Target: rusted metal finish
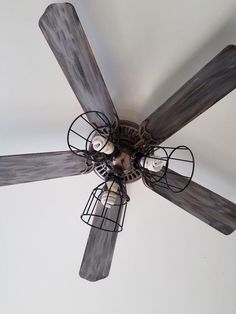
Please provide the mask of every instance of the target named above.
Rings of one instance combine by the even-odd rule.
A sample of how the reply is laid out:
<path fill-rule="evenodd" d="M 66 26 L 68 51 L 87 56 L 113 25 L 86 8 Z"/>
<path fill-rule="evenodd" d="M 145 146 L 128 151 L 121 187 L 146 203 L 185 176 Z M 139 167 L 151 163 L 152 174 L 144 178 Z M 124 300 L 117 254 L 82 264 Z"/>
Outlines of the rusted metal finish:
<path fill-rule="evenodd" d="M 144 183 L 150 188 L 157 193 L 176 205 L 182 208 L 188 212 L 219 231 L 226 235 L 231 234 L 236 228 L 236 204 L 202 186 L 195 182 L 191 181 L 187 188 L 183 191 L 179 193 L 174 193 L 170 190 L 159 186 L 153 182 L 146 178 L 143 178 Z M 169 180 L 169 184 L 174 185 L 172 186 L 184 185 L 187 179 L 178 175 L 172 175 Z M 174 170 L 170 172 L 175 173 Z"/>
<path fill-rule="evenodd" d="M 116 159 L 114 159 L 113 164 L 114 168 L 117 168 L 122 174 L 126 174 L 133 170 L 133 165 L 132 158 L 131 154 L 127 151 L 122 151 Z"/>
<path fill-rule="evenodd" d="M 39 25 L 49 45 L 81 105 L 84 111 L 91 111 L 96 110 L 105 114 L 114 128 L 118 128 L 118 117 L 112 101 L 98 66 L 91 48 L 76 12 L 73 6 L 68 3 L 57 3 L 49 5 L 45 12 L 40 19 Z M 91 121 L 97 126 L 101 123 L 101 119 L 96 119 L 94 116 L 95 121 Z"/>
<path fill-rule="evenodd" d="M 184 85 L 171 97 L 162 105 L 158 108 L 141 124 L 140 131 L 141 136 L 147 141 L 151 143 L 159 144 L 161 143 L 194 119 L 221 99 L 233 90 L 236 86 L 236 46 L 232 45 L 229 45 L 214 58 Z"/>
<path fill-rule="evenodd" d="M 117 145 L 115 145 L 119 152 L 114 158 L 113 160 L 102 162 L 104 163 L 97 163 L 94 170 L 97 175 L 103 179 L 106 179 L 111 171 L 116 172 L 121 178 L 124 183 L 130 183 L 139 180 L 141 177 L 141 172 L 134 164 L 135 159 L 134 158 L 136 151 L 136 145 L 140 139 L 138 131 L 138 125 L 130 121 L 125 120 L 121 120 L 119 127 L 119 137 L 117 140 Z"/>
<path fill-rule="evenodd" d="M 0 156 L 0 186 L 11 185 L 20 183 L 24 183 L 44 180 L 57 178 L 76 175 L 87 173 L 93 170 L 94 165 L 90 162 L 88 162 L 86 158 L 82 156 L 75 156 L 72 152 L 68 151 L 61 151 L 57 152 L 38 153 L 18 155 Z"/>

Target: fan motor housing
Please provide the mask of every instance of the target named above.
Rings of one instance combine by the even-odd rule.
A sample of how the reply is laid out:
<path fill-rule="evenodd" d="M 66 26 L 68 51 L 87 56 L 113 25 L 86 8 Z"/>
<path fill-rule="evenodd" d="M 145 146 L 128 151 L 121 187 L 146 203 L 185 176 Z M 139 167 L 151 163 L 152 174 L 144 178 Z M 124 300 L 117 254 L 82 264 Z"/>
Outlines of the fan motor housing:
<path fill-rule="evenodd" d="M 101 178 L 105 180 L 107 179 L 112 169 L 119 172 L 119 175 L 124 183 L 130 183 L 138 180 L 141 178 L 141 174 L 140 170 L 135 167 L 135 146 L 140 139 L 138 125 L 130 121 L 125 120 L 121 120 L 119 127 L 119 149 L 117 154 L 113 158 L 110 162 L 102 162 L 96 165 L 94 169 L 95 173 Z"/>

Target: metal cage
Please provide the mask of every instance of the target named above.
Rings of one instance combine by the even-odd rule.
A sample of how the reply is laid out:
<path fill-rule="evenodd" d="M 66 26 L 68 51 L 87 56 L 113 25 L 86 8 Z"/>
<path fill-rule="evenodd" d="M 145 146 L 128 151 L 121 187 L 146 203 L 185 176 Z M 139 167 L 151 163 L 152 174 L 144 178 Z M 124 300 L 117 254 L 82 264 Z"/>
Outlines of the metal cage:
<path fill-rule="evenodd" d="M 78 116 L 71 124 L 68 131 L 67 136 L 67 142 L 70 149 L 74 154 L 79 155 L 83 154 L 90 160 L 97 162 L 101 162 L 111 157 L 102 152 L 105 146 L 113 141 L 112 127 L 109 120 L 106 115 L 100 112 L 96 111 L 88 111 Z M 92 141 L 98 135 L 102 137 L 104 141 L 103 145 L 97 150 L 94 149 Z M 92 121 L 96 121 L 96 123 L 90 122 Z"/>
<path fill-rule="evenodd" d="M 161 187 L 169 189 L 173 192 L 178 193 L 186 189 L 192 179 L 194 171 L 195 163 L 193 153 L 187 146 L 169 147 L 153 146 L 146 151 L 139 159 L 137 164 L 143 175 L 152 185 Z"/>
<path fill-rule="evenodd" d="M 130 200 L 127 194 L 125 185 L 121 183 L 119 179 L 114 177 L 98 185 L 92 192 L 90 196 L 83 212 L 81 218 L 85 223 L 93 227 L 97 228 L 101 230 L 113 232 L 119 232 L 123 230 L 123 225 L 126 212 L 127 202 Z"/>

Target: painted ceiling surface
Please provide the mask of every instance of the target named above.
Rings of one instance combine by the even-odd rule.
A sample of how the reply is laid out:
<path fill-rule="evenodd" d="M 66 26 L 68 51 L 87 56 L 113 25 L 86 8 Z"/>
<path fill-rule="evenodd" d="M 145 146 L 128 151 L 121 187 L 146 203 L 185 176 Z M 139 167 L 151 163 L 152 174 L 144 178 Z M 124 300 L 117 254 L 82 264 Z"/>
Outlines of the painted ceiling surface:
<path fill-rule="evenodd" d="M 128 186 L 128 193 L 131 198 L 127 212 L 124 228 L 118 239 L 110 275 L 108 279 L 93 284 L 78 277 L 78 273 L 89 230 L 88 226 L 80 221 L 79 216 L 93 187 L 101 181 L 94 173 L 88 175 L 5 187 L 0 189 L 0 312 L 6 314 L 37 314 L 112 313 L 183 314 L 234 313 L 236 309 L 235 289 L 236 233 L 226 237 L 146 188 L 140 181 Z M 81 0 L 73 1 L 92 47 L 102 73 L 120 117 L 139 123 L 229 43 L 236 44 L 236 6 L 234 0 L 134 1 Z M 62 150 L 66 149 L 66 132 L 71 122 L 82 110 L 38 27 L 38 20 L 50 1 L 13 0 L 2 3 L 0 14 L 1 47 L 0 52 L 0 77 L 1 83 L 0 106 L 0 155 Z M 165 142 L 174 146 L 183 144 L 191 147 L 196 159 L 196 168 L 194 180 L 236 203 L 236 156 L 235 141 L 236 94 L 233 92 Z"/>

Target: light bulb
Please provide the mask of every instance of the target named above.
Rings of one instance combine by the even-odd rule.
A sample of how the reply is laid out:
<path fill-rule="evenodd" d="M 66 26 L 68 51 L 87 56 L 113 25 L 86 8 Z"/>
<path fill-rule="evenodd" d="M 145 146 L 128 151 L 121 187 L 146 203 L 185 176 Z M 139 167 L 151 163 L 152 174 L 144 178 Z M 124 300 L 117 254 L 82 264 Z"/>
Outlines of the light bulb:
<path fill-rule="evenodd" d="M 117 197 L 117 192 L 119 188 L 119 184 L 113 181 L 109 181 L 106 183 L 108 190 L 104 191 L 101 196 L 101 202 L 106 208 L 110 208 L 115 204 Z"/>
<path fill-rule="evenodd" d="M 99 152 L 101 152 L 109 155 L 113 153 L 114 151 L 114 146 L 112 142 L 108 141 L 103 137 L 99 135 L 100 136 L 95 136 L 92 140 L 93 149 Z"/>
<path fill-rule="evenodd" d="M 163 160 L 161 160 L 161 156 L 158 155 L 157 151 L 153 151 L 155 152 L 148 157 L 142 157 L 140 160 L 140 165 L 148 170 L 153 172 L 157 172 L 161 171 L 164 165 L 165 165 L 165 161 Z"/>

